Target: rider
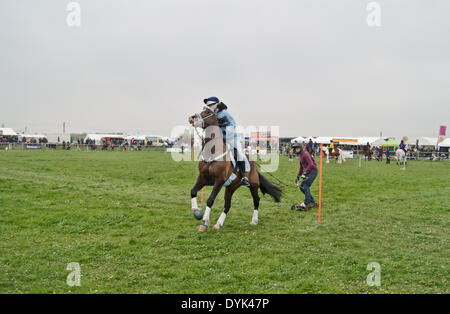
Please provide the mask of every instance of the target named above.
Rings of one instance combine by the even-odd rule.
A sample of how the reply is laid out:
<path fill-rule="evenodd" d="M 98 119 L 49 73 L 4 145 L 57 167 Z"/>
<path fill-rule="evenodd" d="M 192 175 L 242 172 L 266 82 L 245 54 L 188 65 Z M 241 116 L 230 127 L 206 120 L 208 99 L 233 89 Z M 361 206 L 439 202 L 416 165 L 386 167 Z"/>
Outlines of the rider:
<path fill-rule="evenodd" d="M 335 150 L 335 149 L 333 140 L 331 140 L 330 143 L 329 147 L 332 151 L 333 154 Z"/>
<path fill-rule="evenodd" d="M 406 155 L 406 146 L 402 138 L 400 145 L 399 143 L 400 150 L 401 148 L 405 153 Z"/>
<path fill-rule="evenodd" d="M 211 109 L 214 111 L 217 109 L 217 116 L 219 123 L 219 127 L 221 128 L 223 135 L 225 143 L 229 143 L 232 149 L 236 149 L 237 153 L 237 160 L 240 176 L 241 174 L 241 184 L 249 187 L 250 185 L 249 181 L 245 174 L 246 170 L 250 171 L 250 165 L 242 149 L 242 145 L 238 142 L 238 135 L 236 131 L 236 124 L 235 120 L 228 110 L 227 106 L 223 103 L 219 101 L 218 97 L 211 97 L 204 99 L 204 103 Z"/>
<path fill-rule="evenodd" d="M 335 151 L 335 148 L 333 140 L 330 140 L 329 151 L 329 155 L 332 156 L 332 155 Z"/>

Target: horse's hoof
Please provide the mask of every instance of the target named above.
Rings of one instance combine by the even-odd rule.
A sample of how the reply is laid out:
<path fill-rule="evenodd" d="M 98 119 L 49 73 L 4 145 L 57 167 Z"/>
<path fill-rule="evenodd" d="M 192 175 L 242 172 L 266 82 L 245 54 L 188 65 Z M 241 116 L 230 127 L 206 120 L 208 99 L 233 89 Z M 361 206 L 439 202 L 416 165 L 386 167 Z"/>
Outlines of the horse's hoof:
<path fill-rule="evenodd" d="M 202 219 L 203 215 L 203 213 L 201 209 L 195 209 L 193 212 L 194 217 L 198 220 Z"/>
<path fill-rule="evenodd" d="M 254 226 L 256 226 L 258 224 L 258 220 L 252 220 L 250 224 Z"/>
<path fill-rule="evenodd" d="M 214 230 L 218 230 L 222 227 L 218 224 L 215 224 L 213 228 Z"/>
<path fill-rule="evenodd" d="M 202 232 L 206 232 L 209 226 L 209 222 L 205 220 L 203 220 L 199 227 L 199 230 L 197 231 Z"/>

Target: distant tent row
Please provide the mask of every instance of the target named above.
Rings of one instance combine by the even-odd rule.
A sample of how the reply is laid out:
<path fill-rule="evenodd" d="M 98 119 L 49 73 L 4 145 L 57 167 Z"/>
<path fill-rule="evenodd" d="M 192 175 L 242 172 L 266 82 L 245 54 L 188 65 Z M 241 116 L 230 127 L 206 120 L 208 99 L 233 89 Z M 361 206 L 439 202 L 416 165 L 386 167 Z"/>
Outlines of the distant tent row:
<path fill-rule="evenodd" d="M 290 143 L 303 143 L 303 142 L 307 143 L 311 140 L 313 143 L 324 144 L 328 145 L 331 141 L 342 144 L 347 145 L 358 146 L 366 145 L 367 143 L 371 144 L 379 138 L 375 137 L 310 137 L 305 137 L 299 136 L 299 137 L 292 139 Z"/>
<path fill-rule="evenodd" d="M 8 139 L 14 139 L 22 141 L 23 140 L 37 140 L 35 141 L 43 140 L 47 141 L 47 136 L 43 134 L 25 134 L 17 133 L 11 128 L 0 128 L 0 137 Z"/>
<path fill-rule="evenodd" d="M 331 140 L 336 143 L 355 146 L 360 145 L 358 146 L 366 145 L 368 142 L 371 146 L 392 147 L 397 147 L 399 144 L 401 142 L 391 138 L 386 140 L 385 138 L 375 137 L 311 137 L 307 137 L 299 136 L 299 137 L 292 139 L 290 143 L 308 143 L 311 138 L 313 143 L 324 144 L 329 145 Z M 426 137 L 420 137 L 416 139 L 408 139 L 407 144 L 411 146 L 411 145 L 426 146 L 431 146 L 436 147 L 438 138 Z M 450 147 L 450 138 L 446 138 L 443 142 L 439 143 L 438 147 Z"/>
<path fill-rule="evenodd" d="M 84 140 L 84 142 L 90 141 L 95 142 L 98 146 L 104 142 L 109 143 L 111 140 L 116 141 L 121 143 L 125 141 L 130 144 L 133 140 L 135 143 L 144 144 L 155 146 L 165 146 L 168 144 L 172 144 L 173 140 L 169 138 L 158 135 L 130 135 L 126 136 L 117 134 L 102 134 L 95 133 L 91 134 L 87 134 Z"/>

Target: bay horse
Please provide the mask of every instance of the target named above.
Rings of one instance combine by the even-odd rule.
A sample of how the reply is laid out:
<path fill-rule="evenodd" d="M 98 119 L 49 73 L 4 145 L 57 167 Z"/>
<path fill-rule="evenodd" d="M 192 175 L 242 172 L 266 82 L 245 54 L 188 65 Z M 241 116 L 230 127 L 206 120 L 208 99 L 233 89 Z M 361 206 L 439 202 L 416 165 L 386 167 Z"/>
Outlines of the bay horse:
<path fill-rule="evenodd" d="M 210 212 L 216 198 L 222 187 L 226 185 L 225 196 L 225 202 L 224 209 L 214 227 L 215 230 L 219 230 L 223 225 L 226 217 L 231 207 L 231 201 L 233 193 L 241 186 L 241 178 L 233 165 L 232 158 L 233 153 L 228 147 L 224 141 L 217 117 L 217 110 L 213 111 L 208 107 L 204 105 L 204 110 L 200 113 L 189 117 L 189 123 L 195 127 L 200 127 L 206 131 L 202 151 L 201 159 L 198 164 L 199 173 L 196 183 L 190 192 L 191 198 L 191 207 L 196 219 L 201 220 L 199 232 L 206 232 L 210 224 Z M 246 173 L 250 183 L 250 190 L 253 200 L 254 209 L 252 218 L 251 225 L 258 225 L 258 213 L 260 198 L 258 194 L 258 188 L 264 194 L 269 194 L 276 202 L 280 202 L 282 190 L 274 185 L 258 172 L 255 161 L 249 161 L 250 165 L 250 172 Z M 206 208 L 204 214 L 197 204 L 197 193 L 205 186 L 213 186 L 213 190 L 207 200 Z"/>
<path fill-rule="evenodd" d="M 366 160 L 366 157 L 369 162 L 372 158 L 373 153 L 371 149 L 369 147 L 365 146 L 363 148 L 363 152 Z"/>

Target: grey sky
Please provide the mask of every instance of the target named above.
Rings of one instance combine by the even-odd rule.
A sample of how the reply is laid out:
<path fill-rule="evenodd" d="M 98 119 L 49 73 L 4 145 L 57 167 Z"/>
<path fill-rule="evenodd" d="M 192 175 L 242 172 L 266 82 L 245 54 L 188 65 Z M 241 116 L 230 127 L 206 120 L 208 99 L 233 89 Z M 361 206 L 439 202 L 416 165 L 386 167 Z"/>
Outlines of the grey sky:
<path fill-rule="evenodd" d="M 116 131 L 165 134 L 169 135 L 173 125 L 185 124 L 189 115 L 200 110 L 204 96 L 217 96 L 226 103 L 240 125 L 278 125 L 282 136 L 314 135 L 323 136 L 378 135 L 381 130 L 385 136 L 437 136 L 439 124 L 450 125 L 450 107 L 450 0 L 397 0 L 381 1 L 381 27 L 368 27 L 366 5 L 371 1 L 353 0 L 270 0 L 121 0 L 79 0 L 81 7 L 81 28 L 69 28 L 66 23 L 68 0 L 1 0 L 0 5 L 0 123 L 16 129 L 27 127 L 30 132 L 58 132 L 64 120 L 70 132 L 81 131 L 95 132 Z"/>

